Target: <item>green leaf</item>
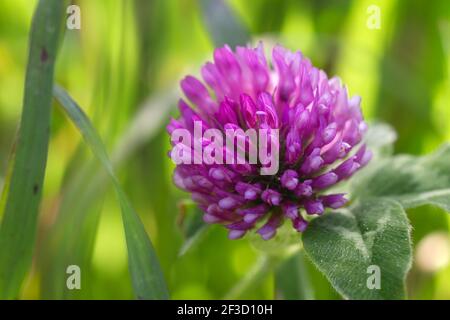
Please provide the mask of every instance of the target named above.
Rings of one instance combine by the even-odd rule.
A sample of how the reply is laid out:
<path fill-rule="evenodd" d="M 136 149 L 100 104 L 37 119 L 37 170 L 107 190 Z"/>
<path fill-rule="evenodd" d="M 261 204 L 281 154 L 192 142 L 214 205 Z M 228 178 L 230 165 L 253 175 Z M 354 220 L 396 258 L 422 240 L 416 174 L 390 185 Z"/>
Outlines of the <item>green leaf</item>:
<path fill-rule="evenodd" d="M 250 41 L 250 37 L 249 32 L 240 21 L 239 22 L 235 15 L 226 3 L 222 0 L 201 0 L 200 3 L 206 25 L 211 34 L 213 42 L 216 47 L 220 47 L 226 44 L 232 47 L 239 45 L 244 45 Z"/>
<path fill-rule="evenodd" d="M 313 262 L 342 296 L 349 299 L 405 299 L 405 280 L 407 272 L 410 268 L 412 255 L 409 223 L 401 205 L 395 201 L 384 199 L 373 199 L 364 202 L 352 208 L 330 213 L 313 220 L 303 236 L 303 243 L 306 252 Z M 376 281 L 377 271 L 370 268 L 379 268 L 379 290 Z"/>
<path fill-rule="evenodd" d="M 70 118 L 82 134 L 86 142 L 109 175 L 115 188 L 122 211 L 122 217 L 124 226 L 127 245 L 129 265 L 130 272 L 136 297 L 139 299 L 168 299 L 169 296 L 162 272 L 157 257 L 150 240 L 139 217 L 132 207 L 115 174 L 105 148 L 101 140 L 88 118 L 72 98 L 61 88 L 56 86 L 54 90 L 54 94 Z"/>
<path fill-rule="evenodd" d="M 35 239 L 39 206 L 41 197 L 46 166 L 49 138 L 53 80 L 59 35 L 63 24 L 64 12 L 66 2 L 58 0 L 41 0 L 38 4 L 34 15 L 30 33 L 29 52 L 25 83 L 22 115 L 20 129 L 15 158 L 0 230 L 0 298 L 12 299 L 17 297 L 23 280 L 31 262 Z"/>
<path fill-rule="evenodd" d="M 430 155 L 419 157 L 404 155 L 384 159 L 366 176 L 355 184 L 355 193 L 361 197 L 384 197 L 393 199 L 398 201 L 406 208 L 411 208 L 426 204 L 434 204 L 450 213 L 450 145 L 446 144 L 436 152 Z"/>
<path fill-rule="evenodd" d="M 407 194 L 409 195 L 398 196 L 397 199 L 406 209 L 420 206 L 430 204 L 441 208 L 447 212 L 450 212 L 450 188 L 448 189 L 438 190 L 420 193 L 416 195 Z"/>
<path fill-rule="evenodd" d="M 291 300 L 310 300 L 314 299 L 314 293 L 306 264 L 303 250 L 301 250 L 294 254 L 280 265 L 276 270 L 275 275 L 275 284 L 276 296 L 278 299 Z"/>
<path fill-rule="evenodd" d="M 365 134 L 364 141 L 369 149 L 377 156 L 384 156 L 392 154 L 394 142 L 397 140 L 397 135 L 393 127 L 388 124 L 380 122 L 369 123 L 369 127 L 367 133 Z"/>

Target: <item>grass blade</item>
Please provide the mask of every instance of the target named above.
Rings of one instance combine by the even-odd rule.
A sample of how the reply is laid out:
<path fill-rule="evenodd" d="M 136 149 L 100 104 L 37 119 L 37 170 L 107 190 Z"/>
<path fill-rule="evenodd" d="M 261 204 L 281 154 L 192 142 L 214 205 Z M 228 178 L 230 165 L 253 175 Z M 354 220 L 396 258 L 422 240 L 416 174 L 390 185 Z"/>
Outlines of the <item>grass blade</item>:
<path fill-rule="evenodd" d="M 19 136 L 12 174 L 6 201 L 0 233 L 0 298 L 12 299 L 17 297 L 23 280 L 31 262 L 35 239 L 38 212 L 46 166 L 49 138 L 53 80 L 58 41 L 64 15 L 65 1 L 55 0 L 40 0 L 34 15 L 30 36 L 28 64 L 26 74 L 22 116 Z"/>
<path fill-rule="evenodd" d="M 115 174 L 105 148 L 100 138 L 87 117 L 73 99 L 61 88 L 56 86 L 54 90 L 54 95 L 60 103 L 69 117 L 82 134 L 86 142 L 105 169 L 111 178 L 121 206 L 123 222 L 125 231 L 128 253 L 129 267 L 135 293 L 138 299 L 168 299 L 169 297 L 167 289 L 161 269 L 155 252 L 142 223 L 137 214 L 132 207 Z"/>
<path fill-rule="evenodd" d="M 244 45 L 251 40 L 249 32 L 244 25 L 240 22 L 227 4 L 222 0 L 217 0 L 213 1 L 209 0 L 201 0 L 200 3 L 206 25 L 211 35 L 212 40 L 215 46 L 218 47 L 228 44 L 229 46 L 234 47 L 237 45 Z"/>
<path fill-rule="evenodd" d="M 44 247 L 54 249 L 43 252 L 42 270 L 46 270 L 41 279 L 41 294 L 44 299 L 89 299 L 93 295 L 92 286 L 88 285 L 93 271 L 91 267 L 94 243 L 101 212 L 100 208 L 110 185 L 110 179 L 96 159 L 92 159 L 88 163 L 78 160 L 84 163 L 71 169 L 77 172 L 75 176 L 69 179 L 64 187 L 64 196 L 61 202 L 57 221 L 52 229 L 48 234 Z M 169 116 L 170 107 L 176 103 L 177 97 L 175 89 L 172 89 L 151 95 L 139 107 L 130 124 L 113 149 L 110 157 L 115 173 L 135 154 L 155 136 L 163 123 Z M 66 286 L 66 278 L 65 267 L 70 264 L 76 264 L 85 272 L 81 280 L 81 286 L 85 290 L 68 290 Z M 158 260 L 162 263 L 162 259 L 160 255 Z"/>
<path fill-rule="evenodd" d="M 10 185 L 13 169 L 16 151 L 16 140 L 15 140 L 9 157 L 7 170 L 3 180 L 0 189 L 1 190 L 2 190 L 0 198 L 0 224 L 1 226 L 4 211 L 6 206 L 7 201 L 7 197 L 9 193 Z"/>

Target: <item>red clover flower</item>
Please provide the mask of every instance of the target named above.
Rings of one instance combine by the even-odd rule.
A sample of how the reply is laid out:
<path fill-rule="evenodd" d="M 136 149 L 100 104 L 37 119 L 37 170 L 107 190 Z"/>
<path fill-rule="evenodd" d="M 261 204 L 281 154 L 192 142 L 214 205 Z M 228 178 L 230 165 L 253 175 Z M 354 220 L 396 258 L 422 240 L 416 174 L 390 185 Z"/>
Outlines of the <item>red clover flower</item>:
<path fill-rule="evenodd" d="M 349 97 L 346 88 L 337 77 L 329 79 L 324 71 L 314 67 L 299 51 L 294 53 L 280 46 L 273 47 L 271 65 L 266 59 L 261 42 L 256 48 L 238 47 L 233 51 L 228 45 L 214 50 L 214 62 L 208 62 L 201 68 L 201 75 L 206 86 L 194 76 L 188 76 L 181 81 L 181 87 L 189 102 L 179 100 L 180 118 L 171 120 L 167 128 L 172 137 L 172 157 L 177 165 L 173 177 L 174 183 L 180 188 L 190 193 L 193 199 L 204 212 L 204 221 L 208 223 L 221 223 L 229 230 L 229 239 L 240 238 L 254 228 L 266 240 L 272 238 L 285 219 L 290 220 L 294 228 L 301 233 L 308 227 L 308 216 L 322 214 L 326 208 L 336 209 L 342 207 L 347 201 L 343 194 L 327 194 L 327 189 L 339 182 L 348 178 L 356 171 L 368 163 L 372 153 L 363 145 L 359 146 L 366 128 L 360 108 L 360 96 Z M 191 140 L 180 139 L 186 132 Z M 225 146 L 222 136 L 226 136 Z"/>

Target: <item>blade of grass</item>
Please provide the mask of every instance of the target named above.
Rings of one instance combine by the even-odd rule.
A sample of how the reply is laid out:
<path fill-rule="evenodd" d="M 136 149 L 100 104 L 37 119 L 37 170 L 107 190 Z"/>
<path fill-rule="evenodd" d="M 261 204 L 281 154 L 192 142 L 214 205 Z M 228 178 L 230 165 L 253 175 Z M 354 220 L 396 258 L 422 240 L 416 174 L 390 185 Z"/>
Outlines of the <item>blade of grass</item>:
<path fill-rule="evenodd" d="M 92 258 L 96 236 L 102 210 L 105 190 L 108 188 L 110 179 L 96 159 L 88 159 L 88 168 L 81 167 L 77 177 L 64 187 L 64 192 L 58 214 L 58 218 L 53 227 L 46 232 L 46 237 L 42 243 L 40 253 L 38 264 L 41 270 L 41 299 L 88 299 L 93 298 L 92 275 Z M 68 290 L 66 283 L 66 269 L 68 265 L 78 265 L 83 273 L 81 280 L 81 286 L 84 290 Z"/>
<path fill-rule="evenodd" d="M 65 1 L 55 0 L 41 0 L 38 4 L 33 19 L 30 35 L 28 64 L 26 74 L 22 116 L 16 154 L 0 232 L 0 298 L 12 299 L 17 297 L 23 280 L 31 262 L 35 239 L 38 212 L 46 166 L 49 138 L 53 80 L 58 41 L 64 17 Z"/>
<path fill-rule="evenodd" d="M 76 166 L 72 169 L 76 174 L 68 180 L 64 187 L 64 195 L 60 207 L 57 221 L 42 246 L 53 250 L 43 250 L 41 268 L 46 271 L 43 275 L 41 281 L 41 295 L 46 299 L 89 299 L 92 294 L 91 287 L 86 285 L 90 280 L 90 272 L 93 249 L 93 244 L 85 239 L 95 239 L 98 221 L 101 213 L 100 209 L 106 191 L 111 183 L 105 170 L 100 170 L 98 162 L 94 159 L 87 161 L 80 159 L 75 161 L 81 161 L 84 165 Z M 134 116 L 128 128 L 119 140 L 110 156 L 111 161 L 116 172 L 135 154 L 156 135 L 162 124 L 169 115 L 170 107 L 175 104 L 178 96 L 176 90 L 171 89 L 154 94 L 143 102 Z M 84 290 L 68 290 L 66 286 L 66 277 L 65 268 L 70 264 L 76 264 L 85 272 L 81 280 Z"/>
<path fill-rule="evenodd" d="M 94 154 L 104 167 L 111 179 L 115 188 L 122 211 L 122 215 L 127 245 L 130 272 L 136 297 L 139 299 L 168 299 L 169 295 L 157 257 L 150 240 L 139 217 L 132 207 L 115 174 L 105 148 L 100 138 L 88 118 L 72 98 L 59 86 L 55 86 L 54 91 L 54 95 L 70 118 L 77 127 Z"/>
<path fill-rule="evenodd" d="M 1 188 L 2 192 L 0 198 L 0 224 L 1 224 L 5 207 L 6 207 L 7 197 L 9 192 L 11 179 L 12 175 L 14 162 L 16 151 L 16 144 L 14 143 L 12 148 L 8 162 L 8 166 Z"/>
<path fill-rule="evenodd" d="M 222 0 L 217 0 L 213 1 L 209 0 L 201 0 L 200 5 L 202 10 L 205 23 L 211 35 L 212 40 L 215 46 L 218 47 L 228 44 L 229 46 L 234 47 L 237 45 L 244 45 L 250 41 L 250 34 L 246 27 L 239 21 L 229 6 Z"/>

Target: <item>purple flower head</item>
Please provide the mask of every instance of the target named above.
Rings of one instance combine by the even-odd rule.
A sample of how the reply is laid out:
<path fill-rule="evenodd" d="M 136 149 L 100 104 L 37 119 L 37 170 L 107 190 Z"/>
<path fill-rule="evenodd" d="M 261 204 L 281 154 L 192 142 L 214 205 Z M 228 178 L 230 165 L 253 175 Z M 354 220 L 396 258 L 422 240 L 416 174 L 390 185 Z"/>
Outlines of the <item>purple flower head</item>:
<path fill-rule="evenodd" d="M 171 120 L 167 128 L 171 135 L 177 130 L 185 130 L 194 140 L 181 143 L 172 139 L 173 151 L 177 145 L 184 155 L 193 156 L 193 163 L 178 163 L 174 172 L 173 180 L 178 187 L 188 192 L 204 212 L 204 221 L 208 223 L 221 223 L 227 228 L 231 239 L 241 238 L 250 230 L 254 229 L 264 239 L 269 239 L 275 235 L 278 227 L 286 220 L 290 220 L 294 229 L 302 233 L 306 229 L 310 215 L 321 215 L 326 208 L 338 209 L 347 202 L 343 194 L 327 194 L 327 190 L 337 183 L 348 178 L 368 163 L 372 155 L 361 142 L 366 126 L 361 112 L 359 96 L 349 97 L 346 88 L 337 77 L 329 79 L 325 72 L 313 66 L 310 61 L 299 52 L 292 52 L 280 46 L 275 46 L 272 51 L 272 60 L 268 62 L 261 43 L 256 48 L 237 47 L 235 51 L 227 46 L 214 50 L 213 62 L 207 62 L 201 69 L 202 81 L 190 75 L 181 81 L 181 87 L 187 99 L 179 102 L 180 117 Z M 262 174 L 260 170 L 269 165 L 262 161 L 250 161 L 250 151 L 262 145 L 266 146 L 269 155 L 279 154 L 279 170 L 273 175 Z M 230 130 L 235 133 L 233 140 L 243 142 L 235 148 L 226 144 L 224 139 L 213 138 L 208 132 L 224 133 Z M 268 133 L 269 138 L 258 144 L 243 133 L 250 129 L 263 130 Z M 233 163 L 218 163 L 210 160 L 214 158 L 232 159 Z M 198 154 L 198 148 L 203 148 L 203 153 Z M 196 129 L 196 124 L 201 124 L 201 129 Z M 275 133 L 279 134 L 277 141 Z"/>

